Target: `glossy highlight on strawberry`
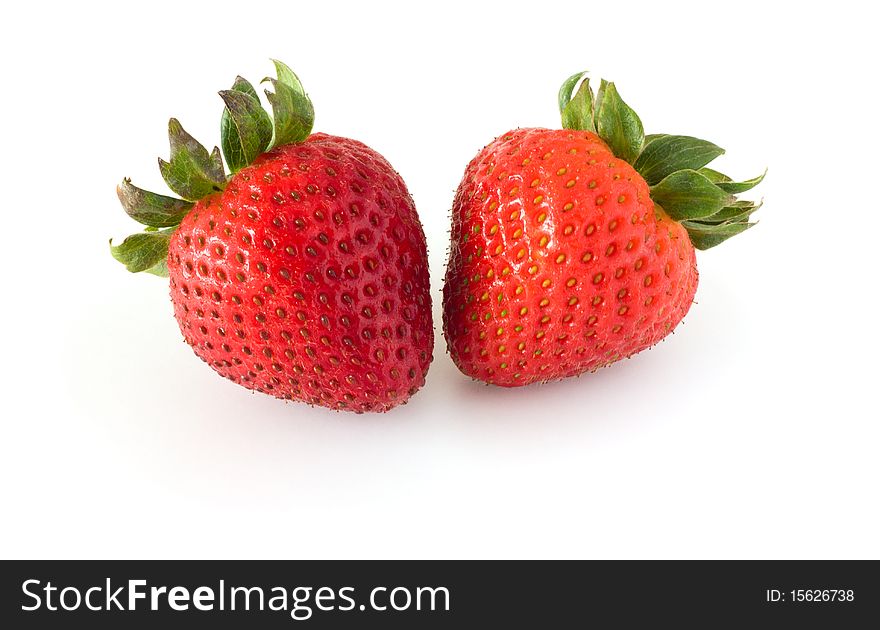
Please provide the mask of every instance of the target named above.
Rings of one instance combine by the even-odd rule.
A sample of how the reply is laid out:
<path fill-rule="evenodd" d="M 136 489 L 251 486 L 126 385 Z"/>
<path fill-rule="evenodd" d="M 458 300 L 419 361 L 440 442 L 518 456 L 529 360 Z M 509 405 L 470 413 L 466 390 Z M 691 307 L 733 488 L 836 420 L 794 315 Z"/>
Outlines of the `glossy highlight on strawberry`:
<path fill-rule="evenodd" d="M 226 178 L 217 150 L 210 154 L 173 120 L 169 125 L 172 159 L 159 162 L 166 181 L 182 200 L 140 191 L 124 179 L 118 194 L 128 214 L 149 227 L 110 250 L 130 270 L 169 276 L 174 313 L 187 344 L 219 374 L 242 386 L 278 397 L 354 412 L 385 411 L 404 402 L 422 386 L 432 358 L 433 336 L 429 279 L 424 232 L 404 181 L 380 154 L 358 141 L 311 131 L 311 104 L 294 74 L 277 61 L 278 79 L 272 81 L 275 93 L 267 93 L 275 114 L 274 123 L 262 109 L 251 85 L 241 78 L 223 95 L 226 106 L 221 124 L 223 152 L 232 175 Z"/>
<path fill-rule="evenodd" d="M 516 386 L 573 376 L 603 367 L 653 346 L 673 331 L 690 309 L 698 284 L 695 248 L 707 249 L 753 225 L 747 220 L 758 204 L 736 200 L 734 194 L 755 186 L 761 178 L 739 183 L 705 166 L 724 151 L 714 144 L 686 136 L 644 136 L 640 120 L 618 95 L 613 84 L 603 82 L 596 98 L 582 72 L 568 79 L 559 94 L 564 130 L 525 128 L 506 133 L 485 147 L 469 164 L 455 196 L 452 213 L 452 243 L 444 290 L 443 324 L 450 356 L 464 374 L 495 385 Z"/>

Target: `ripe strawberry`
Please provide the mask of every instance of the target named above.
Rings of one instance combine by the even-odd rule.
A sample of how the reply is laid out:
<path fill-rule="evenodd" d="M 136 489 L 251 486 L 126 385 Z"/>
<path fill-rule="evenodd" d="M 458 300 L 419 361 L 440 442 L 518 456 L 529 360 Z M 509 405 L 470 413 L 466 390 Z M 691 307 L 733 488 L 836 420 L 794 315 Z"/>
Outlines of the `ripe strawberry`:
<path fill-rule="evenodd" d="M 171 159 L 159 165 L 167 184 L 182 200 L 146 192 L 124 180 L 117 192 L 128 214 L 149 228 L 110 250 L 131 272 L 144 271 L 169 276 L 174 313 L 187 344 L 221 375 L 245 387 L 283 398 L 352 411 L 385 411 L 405 401 L 423 385 L 432 356 L 433 332 L 425 238 L 413 202 L 402 179 L 382 156 L 359 141 L 318 133 L 310 135 L 314 110 L 297 77 L 283 64 L 275 61 L 278 77 L 268 95 L 275 121 L 262 109 L 252 84 L 239 77 L 231 90 L 220 92 L 226 106 L 221 123 L 223 154 L 233 175 L 226 177 L 218 148 L 210 154 L 173 119 L 169 125 Z"/>
<path fill-rule="evenodd" d="M 764 176 L 738 183 L 705 166 L 724 151 L 710 142 L 684 136 L 643 134 L 641 120 L 620 98 L 613 83 L 602 82 L 595 99 L 584 72 L 565 81 L 559 98 L 564 130 L 521 128 L 495 139 L 470 162 L 455 196 L 452 221 L 452 244 L 444 291 L 444 330 L 452 360 L 467 376 L 502 386 L 517 386 L 590 372 L 651 347 L 673 331 L 691 306 L 698 280 L 694 247 L 705 250 L 750 227 L 749 217 L 759 205 L 733 197 L 757 185 Z"/>

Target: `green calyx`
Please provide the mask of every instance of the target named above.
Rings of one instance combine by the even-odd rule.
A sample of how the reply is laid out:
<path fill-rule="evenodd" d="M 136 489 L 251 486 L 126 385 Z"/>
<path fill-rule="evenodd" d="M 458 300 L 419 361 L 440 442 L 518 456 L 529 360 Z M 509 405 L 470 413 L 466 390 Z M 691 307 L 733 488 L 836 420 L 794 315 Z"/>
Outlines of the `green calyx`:
<path fill-rule="evenodd" d="M 219 92 L 225 106 L 221 118 L 221 149 L 216 147 L 210 152 L 183 129 L 182 125 L 173 117 L 169 122 L 170 156 L 168 160 L 159 159 L 160 172 L 168 187 L 179 199 L 136 188 L 127 177 L 117 188 L 117 194 L 125 212 L 133 219 L 145 226 L 144 231 L 128 237 L 119 245 L 110 244 L 111 255 L 132 272 L 147 272 L 167 277 L 166 259 L 171 235 L 198 200 L 224 190 L 230 176 L 253 163 L 258 156 L 268 150 L 283 145 L 301 143 L 310 136 L 314 120 L 313 106 L 296 74 L 282 62 L 273 59 L 277 76 L 264 78 L 262 83 L 271 83 L 272 90 L 264 90 L 272 109 L 272 116 L 264 109 L 254 88 L 247 80 L 237 77 L 231 89 Z M 230 174 L 224 169 L 224 158 Z"/>
<path fill-rule="evenodd" d="M 713 160 L 724 153 L 723 149 L 710 142 L 689 136 L 662 134 L 645 135 L 640 118 L 622 99 L 613 83 L 602 80 L 595 96 L 585 71 L 570 76 L 561 86 L 558 98 L 563 128 L 593 132 L 603 139 L 615 155 L 631 164 L 650 186 L 651 197 L 664 213 L 684 226 L 694 246 L 702 250 L 711 248 L 751 227 L 750 217 L 760 207 L 760 203 L 736 199 L 736 195 L 747 191 L 759 184 L 766 173 L 752 179 L 738 182 L 706 166 Z"/>

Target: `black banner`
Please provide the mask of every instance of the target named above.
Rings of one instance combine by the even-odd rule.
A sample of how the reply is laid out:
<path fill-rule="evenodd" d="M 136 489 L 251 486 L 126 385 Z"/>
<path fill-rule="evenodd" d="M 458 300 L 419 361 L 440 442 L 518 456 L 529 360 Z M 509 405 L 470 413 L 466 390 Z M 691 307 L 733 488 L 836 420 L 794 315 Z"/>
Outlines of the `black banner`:
<path fill-rule="evenodd" d="M 462 624 L 484 623 L 493 628 L 645 627 L 712 627 L 748 624 L 752 626 L 854 628 L 880 624 L 880 578 L 876 561 L 63 561 L 7 561 L 0 564 L 0 628 L 164 628 L 337 628 L 360 627 L 404 628 L 450 628 Z"/>

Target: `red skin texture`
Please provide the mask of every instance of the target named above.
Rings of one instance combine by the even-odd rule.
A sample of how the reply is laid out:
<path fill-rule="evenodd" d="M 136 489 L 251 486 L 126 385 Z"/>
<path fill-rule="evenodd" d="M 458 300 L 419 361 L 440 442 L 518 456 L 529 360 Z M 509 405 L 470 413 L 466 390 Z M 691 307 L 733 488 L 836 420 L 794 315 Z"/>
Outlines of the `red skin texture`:
<path fill-rule="evenodd" d="M 617 159 L 597 135 L 582 131 L 525 128 L 509 132 L 484 148 L 469 164 L 455 197 L 452 213 L 452 243 L 444 290 L 444 330 L 451 358 L 464 374 L 486 382 L 509 387 L 568 377 L 603 367 L 654 345 L 672 331 L 688 311 L 699 283 L 694 249 L 684 228 L 655 209 L 646 182 L 626 161 Z"/>
<path fill-rule="evenodd" d="M 168 261 L 172 302 L 181 331 L 194 352 L 221 375 L 245 387 L 287 399 L 344 410 L 381 412 L 403 403 L 422 386 L 432 357 L 433 335 L 430 289 L 424 234 L 412 200 L 402 179 L 382 156 L 359 141 L 315 133 L 302 144 L 282 146 L 263 155 L 232 178 L 223 192 L 200 201 L 171 238 Z"/>

